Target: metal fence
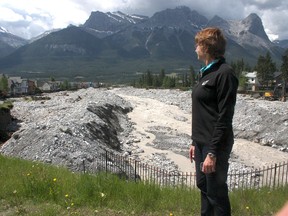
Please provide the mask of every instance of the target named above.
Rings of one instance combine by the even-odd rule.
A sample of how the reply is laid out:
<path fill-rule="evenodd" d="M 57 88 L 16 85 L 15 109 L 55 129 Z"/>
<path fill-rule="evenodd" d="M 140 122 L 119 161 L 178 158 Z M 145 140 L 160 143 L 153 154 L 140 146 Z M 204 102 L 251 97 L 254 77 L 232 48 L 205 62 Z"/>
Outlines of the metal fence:
<path fill-rule="evenodd" d="M 97 158 L 97 171 L 101 171 L 115 173 L 120 176 L 133 181 L 142 181 L 146 183 L 154 183 L 163 186 L 178 186 L 194 188 L 196 187 L 196 176 L 195 172 L 182 172 L 177 170 L 169 171 L 156 167 L 128 157 L 124 157 L 108 151 L 106 151 Z M 228 172 L 228 176 L 227 183 L 230 190 L 239 189 L 245 189 L 267 187 L 274 188 L 287 185 L 288 181 L 288 161 L 257 169 L 252 168 L 248 171 L 236 171 Z M 83 161 L 84 171 L 89 171 L 86 167 Z"/>

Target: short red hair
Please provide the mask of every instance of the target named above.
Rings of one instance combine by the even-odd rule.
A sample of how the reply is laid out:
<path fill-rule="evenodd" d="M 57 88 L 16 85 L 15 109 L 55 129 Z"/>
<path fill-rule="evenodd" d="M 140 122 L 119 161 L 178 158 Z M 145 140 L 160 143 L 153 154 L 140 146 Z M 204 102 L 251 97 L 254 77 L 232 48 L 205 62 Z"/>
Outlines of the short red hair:
<path fill-rule="evenodd" d="M 206 28 L 197 33 L 195 37 L 195 44 L 203 47 L 204 51 L 211 57 L 215 59 L 224 56 L 226 47 L 226 40 L 222 31 L 218 28 L 208 27 L 210 28 Z"/>

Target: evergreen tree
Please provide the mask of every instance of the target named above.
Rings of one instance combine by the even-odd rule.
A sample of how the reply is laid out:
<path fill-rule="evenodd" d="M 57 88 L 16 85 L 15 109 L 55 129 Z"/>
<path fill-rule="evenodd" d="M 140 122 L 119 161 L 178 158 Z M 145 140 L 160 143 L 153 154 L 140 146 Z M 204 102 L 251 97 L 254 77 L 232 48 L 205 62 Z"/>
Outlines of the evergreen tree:
<path fill-rule="evenodd" d="M 243 72 L 238 76 L 239 82 L 239 87 L 242 87 L 244 91 L 246 89 L 248 78 L 244 75 L 247 73 Z"/>
<path fill-rule="evenodd" d="M 166 75 L 165 74 L 165 70 L 163 69 L 161 69 L 159 77 L 159 80 L 162 86 L 163 82 L 163 81 Z"/>
<path fill-rule="evenodd" d="M 238 60 L 235 62 L 232 61 L 230 64 L 234 71 L 235 71 L 235 75 L 236 75 L 239 81 L 239 87 L 243 87 L 241 88 L 246 89 L 246 87 L 248 79 L 245 75 L 245 72 L 251 72 L 252 70 L 248 63 L 247 65 L 242 58 L 241 60 Z"/>
<path fill-rule="evenodd" d="M 188 87 L 190 83 L 188 77 L 187 73 L 185 73 L 183 77 L 183 87 Z"/>
<path fill-rule="evenodd" d="M 237 62 L 233 62 L 232 61 L 231 66 L 234 70 L 237 77 L 238 77 L 238 79 L 244 70 L 244 62 L 242 58 L 241 60 L 235 61 Z"/>
<path fill-rule="evenodd" d="M 160 82 L 160 80 L 159 76 L 155 75 L 153 77 L 153 82 L 152 86 L 158 88 L 162 86 L 162 82 Z"/>
<path fill-rule="evenodd" d="M 0 95 L 7 95 L 9 89 L 8 84 L 8 79 L 4 74 L 0 79 Z"/>
<path fill-rule="evenodd" d="M 260 55 L 257 61 L 256 69 L 257 73 L 257 76 L 262 83 L 262 85 L 264 85 L 268 86 L 270 81 L 270 83 L 272 83 L 274 78 L 273 75 L 276 70 L 276 64 L 272 61 L 271 56 L 269 52 L 267 52 L 266 56 L 264 56 Z"/>
<path fill-rule="evenodd" d="M 282 87 L 282 100 L 285 101 L 286 101 L 286 85 L 288 81 L 288 48 L 284 53 L 284 55 L 282 57 L 282 63 L 281 68 L 283 84 Z"/>
<path fill-rule="evenodd" d="M 244 71 L 248 72 L 252 70 L 250 66 L 249 65 L 245 63 L 243 59 L 239 60 L 238 60 L 235 62 L 232 61 L 230 64 L 233 69 L 234 70 L 237 77 L 240 78 L 242 76 L 242 72 Z"/>
<path fill-rule="evenodd" d="M 146 83 L 145 81 L 146 87 L 151 87 L 153 84 L 153 75 L 152 75 L 150 70 L 147 70 L 146 75 L 146 81 L 145 79 Z"/>
<path fill-rule="evenodd" d="M 192 65 L 191 64 L 189 68 L 190 74 L 190 79 L 191 81 L 189 85 L 193 88 L 196 82 L 196 78 L 195 71 Z"/>
<path fill-rule="evenodd" d="M 186 82 L 187 76 L 186 78 L 185 74 L 181 74 L 181 79 L 178 75 L 178 80 L 182 82 L 177 82 L 180 83 L 181 83 L 181 87 L 185 87 L 186 86 Z"/>
<path fill-rule="evenodd" d="M 162 87 L 167 88 L 173 88 L 175 87 L 176 81 L 175 77 L 165 76 L 165 77 L 163 81 Z"/>
<path fill-rule="evenodd" d="M 140 78 L 139 82 L 139 86 L 142 87 L 144 87 L 145 79 L 145 74 L 143 74 Z"/>
<path fill-rule="evenodd" d="M 71 84 L 67 81 L 69 80 L 65 80 L 64 82 L 60 84 L 60 89 L 63 90 L 67 90 L 71 89 Z"/>

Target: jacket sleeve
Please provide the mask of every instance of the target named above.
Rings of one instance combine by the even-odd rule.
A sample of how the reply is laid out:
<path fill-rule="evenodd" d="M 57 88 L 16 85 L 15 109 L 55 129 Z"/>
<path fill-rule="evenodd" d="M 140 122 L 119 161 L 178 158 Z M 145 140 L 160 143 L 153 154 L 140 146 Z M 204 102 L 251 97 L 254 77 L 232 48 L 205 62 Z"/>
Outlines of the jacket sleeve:
<path fill-rule="evenodd" d="M 227 137 L 232 136 L 232 140 L 233 138 L 232 123 L 236 101 L 237 92 L 238 84 L 238 80 L 234 74 L 234 71 L 230 67 L 226 65 L 225 70 L 218 75 L 216 86 L 217 95 L 218 113 L 218 118 L 214 128 L 214 130 L 211 141 L 210 148 L 210 152 L 217 156 L 217 152 L 220 146 L 226 145 Z"/>

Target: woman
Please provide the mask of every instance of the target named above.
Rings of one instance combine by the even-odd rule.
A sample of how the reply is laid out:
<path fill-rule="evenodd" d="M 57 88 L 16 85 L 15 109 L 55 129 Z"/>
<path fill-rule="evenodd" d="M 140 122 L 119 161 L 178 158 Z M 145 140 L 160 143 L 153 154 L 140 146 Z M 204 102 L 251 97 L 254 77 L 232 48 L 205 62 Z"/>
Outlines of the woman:
<path fill-rule="evenodd" d="M 226 183 L 229 163 L 228 162 L 234 141 L 232 122 L 236 100 L 236 96 L 238 85 L 238 80 L 235 75 L 233 70 L 225 61 L 224 55 L 225 53 L 226 41 L 224 36 L 220 29 L 216 28 L 206 28 L 195 35 L 196 52 L 199 60 L 203 61 L 207 65 L 200 69 L 200 75 L 198 84 L 193 88 L 192 97 L 192 144 L 190 147 L 189 154 L 191 161 L 195 160 L 196 168 L 196 176 L 197 186 L 201 191 L 201 215 L 210 216 L 226 216 L 231 215 L 231 209 L 228 194 L 228 187 Z"/>

